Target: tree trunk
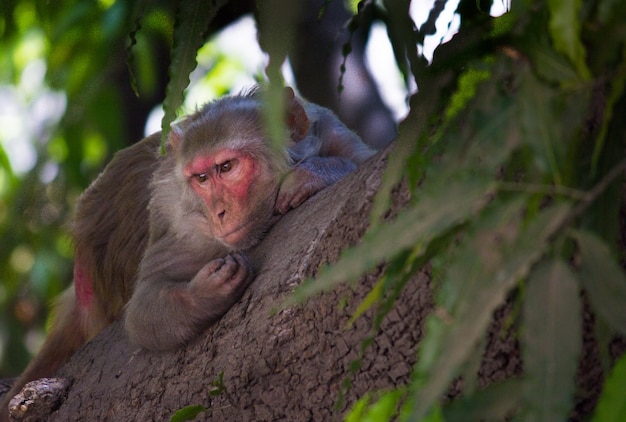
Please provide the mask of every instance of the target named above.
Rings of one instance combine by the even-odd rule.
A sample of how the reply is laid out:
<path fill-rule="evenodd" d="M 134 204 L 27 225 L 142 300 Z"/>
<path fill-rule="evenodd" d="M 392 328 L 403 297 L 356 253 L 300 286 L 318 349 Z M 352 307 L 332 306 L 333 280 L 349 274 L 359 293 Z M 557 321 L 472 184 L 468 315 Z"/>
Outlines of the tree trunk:
<path fill-rule="evenodd" d="M 331 292 L 311 299 L 305 304 L 273 312 L 303 279 L 316 273 L 320 265 L 336 260 L 341 250 L 357 242 L 367 226 L 369 212 L 385 161 L 383 152 L 364 164 L 358 171 L 312 198 L 299 208 L 288 213 L 271 231 L 259 247 L 249 253 L 250 260 L 257 269 L 257 277 L 243 297 L 215 326 L 185 348 L 173 353 L 147 352 L 130 346 L 120 320 L 109 327 L 77 353 L 58 375 L 74 380 L 66 399 L 49 420 L 103 421 L 108 420 L 168 420 L 178 410 L 189 405 L 202 405 L 208 409 L 198 419 L 222 421 L 317 421 L 340 420 L 350 406 L 367 391 L 405 384 L 409 380 L 424 319 L 433 303 L 427 270 L 409 282 L 372 343 L 365 351 L 361 367 L 351 375 L 350 365 L 359 355 L 363 338 L 370 333 L 372 316 L 369 312 L 349 327 L 348 322 L 353 312 L 376 280 L 377 271 L 352 284 L 345 284 Z M 504 307 L 498 314 L 488 337 L 489 344 L 479 375 L 482 385 L 520 373 L 521 367 L 517 345 L 513 336 L 502 336 Z M 407 191 L 401 187 L 395 194 L 395 211 L 407 202 Z M 345 380 L 351 380 L 351 388 L 343 390 Z M 344 401 L 339 400 L 342 389 L 345 394 Z"/>

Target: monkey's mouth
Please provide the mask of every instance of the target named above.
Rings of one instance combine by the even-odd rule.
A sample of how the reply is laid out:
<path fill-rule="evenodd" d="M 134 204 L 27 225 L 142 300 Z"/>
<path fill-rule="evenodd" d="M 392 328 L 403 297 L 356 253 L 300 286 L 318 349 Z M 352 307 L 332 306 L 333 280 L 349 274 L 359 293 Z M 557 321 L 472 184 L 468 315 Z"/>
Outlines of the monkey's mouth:
<path fill-rule="evenodd" d="M 234 248 L 239 246 L 238 245 L 246 236 L 246 230 L 243 229 L 246 227 L 241 227 L 223 234 L 218 235 L 217 238 L 223 243 Z"/>
<path fill-rule="evenodd" d="M 232 246 L 236 246 L 246 235 L 248 231 L 249 223 L 244 224 L 233 228 L 229 228 L 228 231 L 223 232 L 215 233 L 216 238 L 218 238 L 221 242 Z"/>
<path fill-rule="evenodd" d="M 255 244 L 260 240 L 254 232 L 255 226 L 251 220 L 247 222 L 229 230 L 221 233 L 216 233 L 216 237 L 224 244 L 233 249 L 239 250 L 243 250 L 248 248 Z"/>
<path fill-rule="evenodd" d="M 234 250 L 246 250 L 254 246 L 260 242 L 271 227 L 280 217 L 271 215 L 265 219 L 256 218 L 258 219 L 250 218 L 245 223 L 220 233 L 215 233 L 215 236 L 220 242 Z"/>

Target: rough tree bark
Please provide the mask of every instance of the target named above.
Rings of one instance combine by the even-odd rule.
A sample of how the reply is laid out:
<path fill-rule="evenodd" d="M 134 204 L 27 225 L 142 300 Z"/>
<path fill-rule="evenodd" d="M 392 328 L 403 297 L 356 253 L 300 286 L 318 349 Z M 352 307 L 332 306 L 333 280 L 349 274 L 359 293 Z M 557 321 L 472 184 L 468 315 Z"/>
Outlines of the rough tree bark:
<path fill-rule="evenodd" d="M 408 382 L 424 318 L 433 306 L 427 270 L 409 283 L 372 344 L 367 350 L 360 370 L 352 378 L 352 385 L 339 409 L 335 409 L 342 384 L 350 372 L 350 364 L 358 355 L 363 337 L 370 332 L 371 315 L 367 314 L 350 327 L 346 325 L 355 308 L 376 279 L 376 274 L 370 274 L 352 286 L 346 285 L 308 301 L 306 305 L 292 307 L 277 313 L 271 313 L 306 276 L 314 275 L 321 264 L 335 260 L 342 249 L 359 241 L 367 225 L 369 211 L 384 165 L 384 153 L 375 157 L 350 176 L 312 198 L 299 208 L 289 213 L 274 227 L 260 246 L 248 255 L 259 274 L 242 299 L 213 327 L 186 348 L 174 353 L 154 353 L 131 348 L 119 321 L 106 329 L 77 353 L 58 375 L 74 380 L 67 398 L 48 420 L 71 421 L 140 420 L 167 420 L 179 409 L 188 405 L 201 405 L 210 409 L 198 420 L 241 421 L 264 421 L 275 420 L 306 421 L 339 420 L 348 408 L 367 391 L 402 384 Z M 488 337 L 489 344 L 479 375 L 482 385 L 521 373 L 518 349 L 513 336 L 502 335 L 506 306 L 497 312 Z M 595 402 L 602 378 L 583 368 L 592 375 L 586 383 L 596 386 L 591 402 Z M 407 192 L 401 188 L 396 191 L 394 210 L 406 203 Z M 222 372 L 224 392 L 214 397 L 209 393 Z M 585 352 L 589 367 L 599 367 L 597 352 Z"/>

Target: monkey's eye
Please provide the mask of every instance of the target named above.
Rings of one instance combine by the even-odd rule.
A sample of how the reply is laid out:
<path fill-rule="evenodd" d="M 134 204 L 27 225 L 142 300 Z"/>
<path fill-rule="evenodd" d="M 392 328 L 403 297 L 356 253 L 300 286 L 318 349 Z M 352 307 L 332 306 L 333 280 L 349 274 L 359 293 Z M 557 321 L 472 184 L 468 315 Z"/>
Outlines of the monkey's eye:
<path fill-rule="evenodd" d="M 226 173 L 232 170 L 233 166 L 233 164 L 231 160 L 228 160 L 218 165 L 218 173 Z"/>
<path fill-rule="evenodd" d="M 206 173 L 199 173 L 201 174 L 197 174 L 193 175 L 197 182 L 202 183 L 207 182 L 205 181 L 209 178 L 208 177 Z"/>

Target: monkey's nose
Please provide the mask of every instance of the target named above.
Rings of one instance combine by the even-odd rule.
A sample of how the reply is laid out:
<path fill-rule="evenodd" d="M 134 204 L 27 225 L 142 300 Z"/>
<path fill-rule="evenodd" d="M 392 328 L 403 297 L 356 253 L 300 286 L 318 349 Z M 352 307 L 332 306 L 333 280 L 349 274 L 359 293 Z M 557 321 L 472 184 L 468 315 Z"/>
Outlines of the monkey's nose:
<path fill-rule="evenodd" d="M 223 210 L 217 214 L 218 218 L 220 221 L 224 219 L 226 212 L 227 211 Z"/>

